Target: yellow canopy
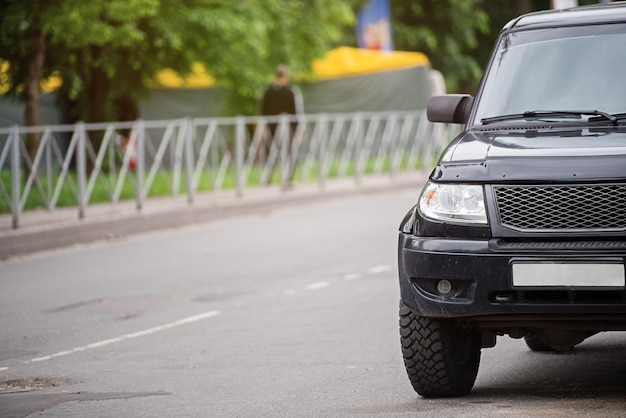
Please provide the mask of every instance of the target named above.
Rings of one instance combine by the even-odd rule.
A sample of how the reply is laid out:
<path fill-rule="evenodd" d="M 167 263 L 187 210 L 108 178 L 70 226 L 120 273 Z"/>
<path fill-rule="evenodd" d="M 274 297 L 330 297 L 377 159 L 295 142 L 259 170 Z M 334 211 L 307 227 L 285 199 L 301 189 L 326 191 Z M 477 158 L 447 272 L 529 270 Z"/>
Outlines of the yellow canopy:
<path fill-rule="evenodd" d="M 424 54 L 417 52 L 413 52 L 395 51 L 387 52 L 347 47 L 342 47 L 331 50 L 324 58 L 313 61 L 313 71 L 318 79 L 325 79 L 364 74 L 396 69 L 426 65 L 430 62 Z"/>
<path fill-rule="evenodd" d="M 154 79 L 150 81 L 149 85 L 150 87 L 171 88 L 205 88 L 212 87 L 216 84 L 214 78 L 206 72 L 204 65 L 199 63 L 193 63 L 191 74 L 184 78 L 174 71 L 170 69 L 166 69 L 159 71 Z"/>
<path fill-rule="evenodd" d="M 312 64 L 313 73 L 317 79 L 327 79 L 356 75 L 426 65 L 430 62 L 425 55 L 419 52 L 412 52 L 398 51 L 386 52 L 347 47 L 339 47 L 328 52 L 324 58 L 315 60 Z M 151 87 L 174 88 L 206 88 L 215 86 L 215 80 L 206 71 L 202 64 L 196 63 L 193 67 L 191 75 L 183 79 L 171 69 L 165 69 L 159 72 L 150 84 Z"/>
<path fill-rule="evenodd" d="M 424 54 L 417 52 L 393 51 L 387 52 L 347 47 L 339 47 L 328 52 L 324 58 L 314 60 L 311 66 L 316 79 L 327 79 L 378 72 L 403 68 L 426 65 L 430 62 Z M 150 80 L 149 86 L 160 88 L 207 88 L 215 86 L 215 79 L 207 73 L 205 67 L 199 63 L 194 63 L 191 74 L 184 78 L 169 68 L 158 72 L 154 79 Z M 53 76 L 42 82 L 42 91 L 49 92 L 57 89 L 61 83 L 61 77 Z M 0 73 L 7 70 L 8 63 L 1 62 Z M 0 94 L 6 90 L 6 86 L 0 86 Z"/>
<path fill-rule="evenodd" d="M 62 82 L 61 77 L 56 73 L 48 78 L 43 80 L 40 82 L 41 90 L 44 92 L 49 92 L 53 91 L 57 89 L 61 86 Z M 7 74 L 9 70 L 9 63 L 0 59 L 0 94 L 5 94 L 9 90 L 9 86 L 5 74 Z"/>

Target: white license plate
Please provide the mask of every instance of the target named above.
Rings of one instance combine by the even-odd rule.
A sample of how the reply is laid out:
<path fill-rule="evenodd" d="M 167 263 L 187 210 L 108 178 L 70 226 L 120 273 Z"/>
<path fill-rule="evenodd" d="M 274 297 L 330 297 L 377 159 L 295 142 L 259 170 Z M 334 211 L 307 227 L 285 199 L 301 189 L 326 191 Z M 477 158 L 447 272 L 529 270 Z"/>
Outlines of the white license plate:
<path fill-rule="evenodd" d="M 617 263 L 576 263 L 544 262 L 542 263 L 516 263 L 512 264 L 513 282 L 513 286 L 530 287 L 547 287 L 552 286 L 575 287 L 625 287 L 625 274 L 624 265 Z"/>

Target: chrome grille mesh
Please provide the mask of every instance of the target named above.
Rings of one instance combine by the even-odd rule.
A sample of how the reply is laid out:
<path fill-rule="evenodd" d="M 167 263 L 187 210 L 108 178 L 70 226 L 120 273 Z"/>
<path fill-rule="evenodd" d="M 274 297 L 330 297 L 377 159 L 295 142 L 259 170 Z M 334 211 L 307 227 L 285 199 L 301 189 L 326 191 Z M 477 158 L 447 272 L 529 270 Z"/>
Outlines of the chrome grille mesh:
<path fill-rule="evenodd" d="M 602 185 L 551 185 L 529 186 L 494 186 L 497 208 L 500 224 L 505 227 L 523 231 L 558 230 L 602 230 L 607 231 L 626 230 L 626 184 L 604 184 Z"/>

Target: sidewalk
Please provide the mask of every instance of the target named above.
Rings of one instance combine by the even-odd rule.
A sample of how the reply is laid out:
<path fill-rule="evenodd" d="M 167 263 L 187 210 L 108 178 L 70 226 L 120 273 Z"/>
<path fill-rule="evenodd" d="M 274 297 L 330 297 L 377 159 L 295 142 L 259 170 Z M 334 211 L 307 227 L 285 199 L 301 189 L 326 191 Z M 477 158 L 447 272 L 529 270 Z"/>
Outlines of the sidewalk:
<path fill-rule="evenodd" d="M 42 210 L 24 212 L 20 218 L 20 228 L 12 230 L 12 218 L 10 214 L 0 216 L 0 260 L 41 251 L 102 240 L 114 239 L 132 234 L 211 221 L 244 214 L 267 211 L 290 204 L 296 204 L 368 193 L 384 192 L 406 188 L 414 188 L 417 193 L 428 177 L 428 172 L 418 171 L 401 173 L 392 178 L 388 175 L 363 177 L 361 184 L 357 186 L 354 178 L 350 178 L 327 181 L 322 189 L 318 183 L 296 184 L 292 190 L 282 191 L 277 186 L 245 189 L 242 196 L 237 196 L 234 190 L 197 194 L 192 205 L 187 202 L 186 196 L 151 198 L 145 200 L 143 209 L 139 212 L 134 201 L 126 201 L 113 204 L 91 205 L 87 207 L 84 220 L 78 219 L 78 208 L 60 208 L 50 212 Z"/>

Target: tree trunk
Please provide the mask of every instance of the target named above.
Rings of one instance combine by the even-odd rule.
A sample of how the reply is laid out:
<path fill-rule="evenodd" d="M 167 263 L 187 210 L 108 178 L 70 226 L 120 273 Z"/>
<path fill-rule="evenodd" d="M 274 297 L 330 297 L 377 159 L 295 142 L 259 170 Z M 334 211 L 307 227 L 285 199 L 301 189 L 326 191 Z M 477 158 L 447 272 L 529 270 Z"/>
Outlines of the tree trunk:
<path fill-rule="evenodd" d="M 33 127 L 39 125 L 39 104 L 40 92 L 39 88 L 42 75 L 43 67 L 45 56 L 45 38 L 41 30 L 37 30 L 33 35 L 31 53 L 28 65 L 28 69 L 25 90 L 25 99 L 24 118 L 26 127 Z M 34 159 L 41 139 L 41 134 L 31 133 L 27 135 L 26 146 L 31 161 Z M 36 166 L 32 168 L 36 171 Z"/>

